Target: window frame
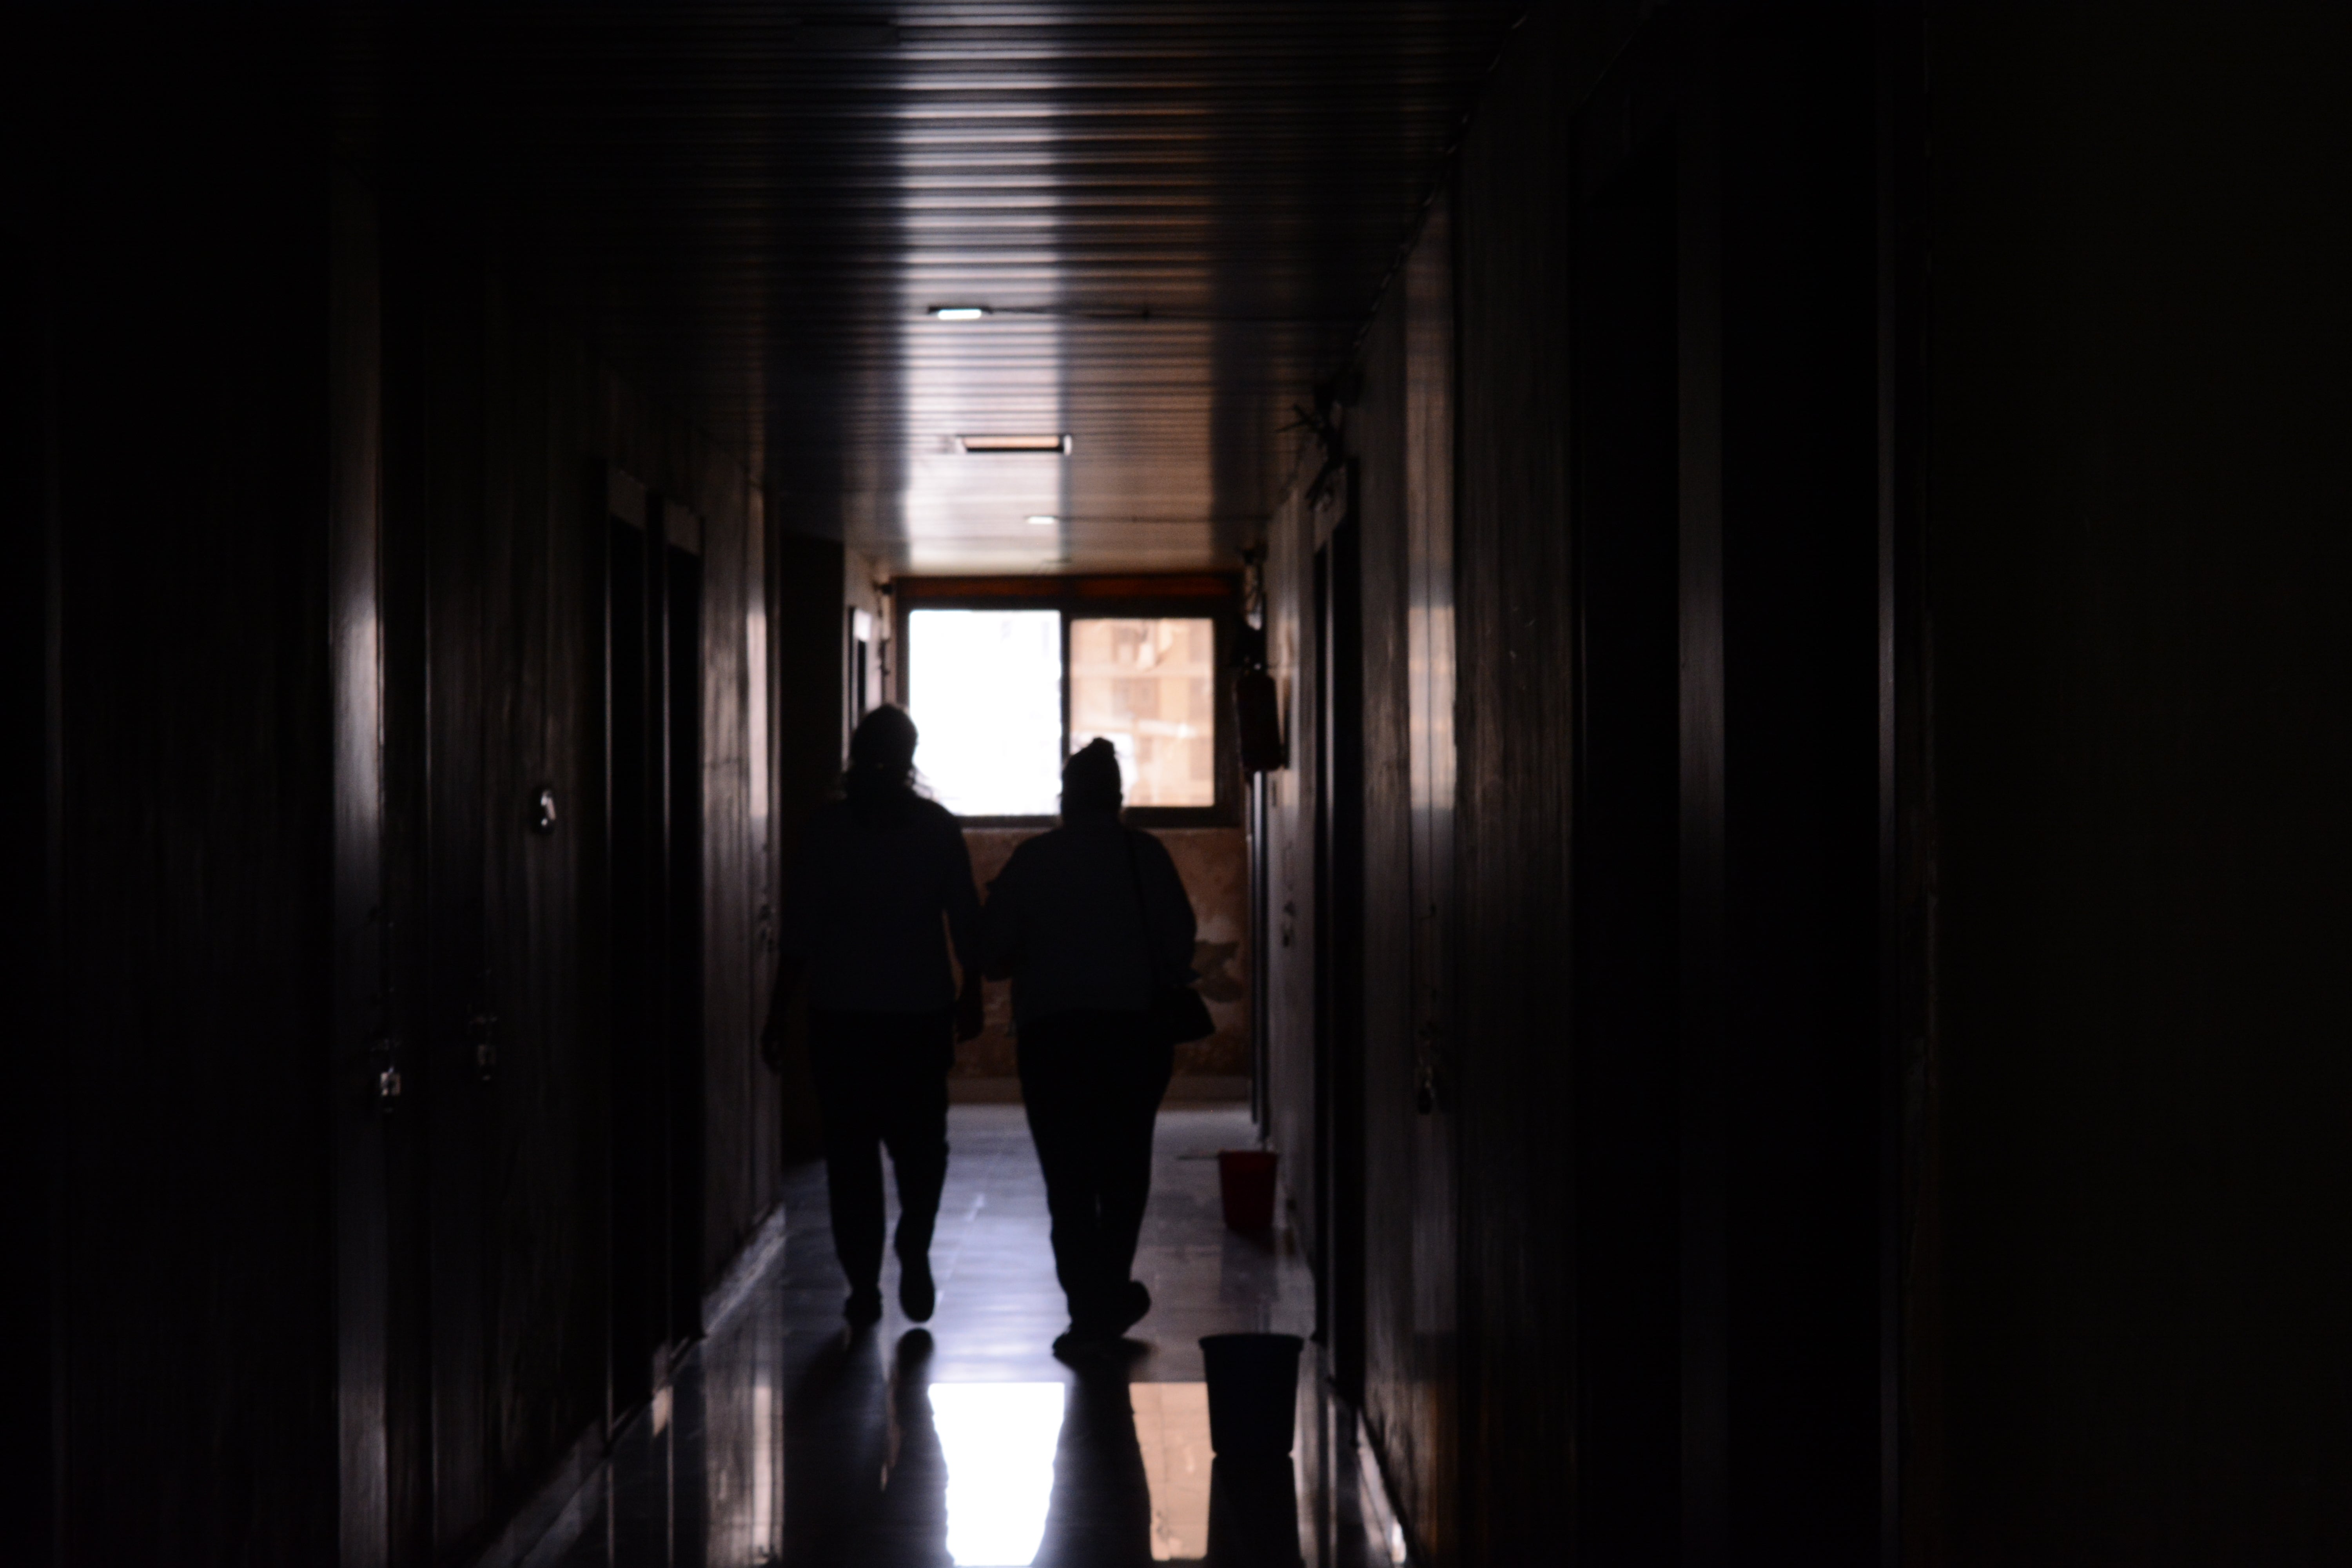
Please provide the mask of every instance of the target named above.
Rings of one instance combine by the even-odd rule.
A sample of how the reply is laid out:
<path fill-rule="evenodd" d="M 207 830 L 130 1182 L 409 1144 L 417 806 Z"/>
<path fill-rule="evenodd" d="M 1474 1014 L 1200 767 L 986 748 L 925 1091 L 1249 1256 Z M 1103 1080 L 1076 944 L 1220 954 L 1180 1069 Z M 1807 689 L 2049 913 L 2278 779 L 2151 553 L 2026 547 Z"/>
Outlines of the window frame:
<path fill-rule="evenodd" d="M 900 577 L 889 584 L 895 645 L 902 651 L 888 677 L 894 700 L 908 707 L 912 677 L 910 616 L 917 610 L 1055 610 L 1060 616 L 1061 670 L 1060 704 L 1065 760 L 1071 743 L 1070 624 L 1076 619 L 1208 619 L 1213 627 L 1214 801 L 1205 807 L 1130 806 L 1123 814 L 1127 823 L 1147 828 L 1240 826 L 1242 789 L 1237 742 L 1227 698 L 1241 595 L 1238 576 L 1201 574 L 1172 576 L 995 578 L 975 577 Z M 1059 823 L 1057 814 L 959 816 L 964 827 L 1042 828 Z"/>

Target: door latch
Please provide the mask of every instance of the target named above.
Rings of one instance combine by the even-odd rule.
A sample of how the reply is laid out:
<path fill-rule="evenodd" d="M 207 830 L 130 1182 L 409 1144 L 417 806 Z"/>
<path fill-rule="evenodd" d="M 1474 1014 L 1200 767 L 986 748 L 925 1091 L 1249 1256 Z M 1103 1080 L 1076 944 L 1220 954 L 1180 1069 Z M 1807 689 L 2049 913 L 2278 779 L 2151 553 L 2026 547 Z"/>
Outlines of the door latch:
<path fill-rule="evenodd" d="M 403 1092 L 403 1079 L 397 1064 L 397 1041 L 389 1036 L 375 1042 L 374 1050 L 382 1064 L 376 1075 L 374 1091 L 379 1108 L 387 1116 L 396 1110 Z"/>
<path fill-rule="evenodd" d="M 493 1076 L 497 1062 L 497 1050 L 494 1037 L 497 1015 L 487 1012 L 474 1014 L 468 1020 L 468 1037 L 472 1043 L 474 1065 L 478 1079 L 487 1083 Z"/>

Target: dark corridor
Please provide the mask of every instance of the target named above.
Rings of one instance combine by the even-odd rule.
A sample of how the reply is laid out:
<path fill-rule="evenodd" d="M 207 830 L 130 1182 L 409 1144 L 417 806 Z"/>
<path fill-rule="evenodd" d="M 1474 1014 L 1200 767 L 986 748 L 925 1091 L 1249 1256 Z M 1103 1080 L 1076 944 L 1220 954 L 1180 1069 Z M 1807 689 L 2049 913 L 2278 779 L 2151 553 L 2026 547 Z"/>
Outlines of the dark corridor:
<path fill-rule="evenodd" d="M 2352 1560 L 2352 1067 L 2340 982 L 2352 940 L 2352 9 L 1786 0 L 935 0 L 692 4 L 653 6 L 26 8 L 0 44 L 10 280 L 0 293 L 0 691 L 7 1247 L 0 1561 L 56 1568 L 1194 1561 L 1429 1568 L 2321 1564 Z M 1159 1303 L 1111 1372 L 1060 1362 L 1007 984 L 955 1058 L 940 1315 L 848 1332 L 815 1160 L 824 1131 L 788 893 L 860 718 L 886 700 L 922 710 L 917 763 L 985 884 L 1056 816 L 1066 757 L 1106 741 L 1191 900 L 1205 1035 L 1176 1049 L 1143 1251 Z M 1202 1333 L 1295 1329 L 1306 1341 L 1289 1468 L 1229 1466 L 1200 1447 Z M 1224 1229 L 1206 1154 L 1276 1156 L 1272 1228 Z M 1029 1510 L 975 1544 L 958 1468 Z"/>

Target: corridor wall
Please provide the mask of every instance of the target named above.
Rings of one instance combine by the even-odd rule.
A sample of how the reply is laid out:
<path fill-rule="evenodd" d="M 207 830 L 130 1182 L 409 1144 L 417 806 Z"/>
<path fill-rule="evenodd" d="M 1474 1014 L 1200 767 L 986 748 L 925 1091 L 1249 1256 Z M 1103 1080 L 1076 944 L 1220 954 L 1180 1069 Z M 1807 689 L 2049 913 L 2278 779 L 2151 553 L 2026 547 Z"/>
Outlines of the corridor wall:
<path fill-rule="evenodd" d="M 1864 1561 L 1887 1521 L 1886 1041 L 1879 1022 L 1881 637 L 1874 32 L 1819 11 L 1694 14 L 1537 11 L 1512 39 L 1349 365 L 1327 384 L 1327 425 L 1268 540 L 1269 627 L 1288 689 L 1292 755 L 1266 847 L 1289 947 L 1274 951 L 1273 1120 L 1321 1276 L 1326 1351 L 1420 1559 L 1443 1563 Z M 1353 777 L 1318 749 L 1353 731 L 1362 749 Z M 1318 666 L 1353 659 L 1357 686 Z"/>
<path fill-rule="evenodd" d="M 46 1364 L 46 1387 L 5 1404 L 15 1492 L 0 1531 L 8 1562 L 314 1563 L 335 1560 L 337 1521 L 331 1127 L 322 1104 L 330 1030 L 328 634 L 326 619 L 329 178 L 318 108 L 288 80 L 253 80 L 234 62 L 271 53 L 274 22 L 226 26 L 158 16 L 138 40 L 77 38 L 74 49 L 41 49 L 30 26 L 6 54 L 14 164 L 5 220 L 25 327 L 6 372 L 18 395 L 11 521 L 40 652 L 10 673 L 35 694 L 9 751 L 40 757 L 39 788 L 15 801 L 6 829 L 39 878 L 9 892 L 41 939 L 9 994 L 11 1059 L 26 1076 L 7 1095 L 11 1151 L 36 1155 L 8 1206 L 47 1222 L 4 1268 L 24 1363 Z M 192 85 L 218 79 L 245 88 L 217 102 Z"/>
<path fill-rule="evenodd" d="M 766 518 L 743 462 L 596 359 L 566 321 L 525 226 L 498 221 L 495 195 L 436 156 L 413 153 L 383 164 L 388 861 L 401 1033 L 432 1053 L 412 1071 L 425 1114 L 418 1137 L 393 1149 L 394 1246 L 413 1248 L 409 1277 L 396 1266 L 393 1423 L 413 1447 L 395 1453 L 394 1532 L 395 1561 L 477 1545 L 580 1441 L 625 1415 L 665 1373 L 630 1343 L 615 1289 L 658 1289 L 654 1340 L 691 1336 L 700 1297 L 775 1203 L 780 1173 L 778 1089 L 755 1052 L 773 957 L 766 943 L 776 875 Z M 614 833 L 619 585 L 606 552 L 617 527 L 694 576 L 700 613 L 693 647 L 668 650 L 673 693 L 684 660 L 690 722 L 672 724 L 699 755 L 669 763 L 667 822 L 694 824 L 695 848 L 665 859 L 671 910 L 653 931 L 696 952 L 698 974 L 673 973 L 660 1081 L 641 1080 L 616 1036 L 621 932 L 646 928 L 624 908 Z M 630 1236 L 649 1225 L 662 1284 L 635 1282 Z M 552 790 L 556 821 L 542 831 L 535 803 Z M 493 1066 L 466 1059 L 488 1039 Z"/>
<path fill-rule="evenodd" d="M 2050 13 L 1949 4 L 1929 14 L 1933 249 L 1931 528 L 1939 888 L 1933 1275 L 1920 1280 L 1925 1365 L 1914 1552 L 1922 1563 L 2324 1563 L 2352 1553 L 2352 1429 L 2343 1418 L 2352 1384 L 2352 1071 L 2341 985 L 2352 928 L 2352 647 L 2341 608 L 2352 586 L 2352 459 L 2347 458 L 2352 196 L 2342 175 L 2352 136 L 2337 83 L 2352 41 L 2338 8 Z"/>
<path fill-rule="evenodd" d="M 2326 84 L 2352 45 L 2334 13 L 2032 19 L 1998 7 L 1934 6 L 1852 15 L 1801 6 L 1532 14 L 1510 43 L 1349 365 L 1333 365 L 1296 489 L 1268 529 L 1268 626 L 1293 750 L 1271 788 L 1271 1121 L 1321 1284 L 1325 1351 L 1421 1559 L 1448 1562 L 2325 1562 L 2345 1554 L 2347 1229 L 2347 1076 L 2335 980 L 2347 938 L 2345 456 L 2346 119 Z M 1412 390 L 1433 373 L 1413 280 L 1439 246 L 1453 282 L 1454 765 L 1449 1011 L 1403 994 L 1425 882 L 1400 805 L 1434 731 L 1412 714 Z M 1322 750 L 1353 731 L 1363 752 L 1352 774 Z M 1451 1168 L 1419 1163 L 1450 1116 Z"/>
<path fill-rule="evenodd" d="M 48 1331 L 46 1378 L 7 1416 L 27 1453 L 0 1553 L 12 1561 L 313 1564 L 471 1560 L 539 1486 L 601 1448 L 662 1368 L 615 1361 L 613 1205 L 616 1129 L 639 1112 L 611 1083 L 607 551 L 614 527 L 646 529 L 695 563 L 699 635 L 676 652 L 697 747 L 671 773 L 695 821 L 693 1026 L 674 1058 L 692 1161 L 668 1176 L 673 1346 L 693 1336 L 700 1294 L 772 1215 L 780 1177 L 779 1092 L 754 1049 L 770 973 L 778 762 L 770 521 L 744 459 L 589 346 L 583 300 L 551 281 L 541 235 L 448 150 L 463 140 L 430 106 L 346 96 L 331 117 L 325 40 L 299 25 L 156 16 L 130 38 L 59 23 L 11 106 L 35 132 L 7 232 L 33 266 L 27 303 L 10 305 L 7 379 L 34 618 L 19 661 L 41 763 L 11 802 L 11 863 L 38 868 L 16 1003 L 33 1091 L 10 1098 L 32 1237 L 9 1296 Z M 377 880 L 356 910 L 338 880 L 353 820 Z M 838 552 L 826 600 L 824 681 L 837 677 Z M 331 591 L 331 565 L 364 589 L 358 621 Z M 341 746 L 357 725 L 377 772 L 355 775 Z"/>

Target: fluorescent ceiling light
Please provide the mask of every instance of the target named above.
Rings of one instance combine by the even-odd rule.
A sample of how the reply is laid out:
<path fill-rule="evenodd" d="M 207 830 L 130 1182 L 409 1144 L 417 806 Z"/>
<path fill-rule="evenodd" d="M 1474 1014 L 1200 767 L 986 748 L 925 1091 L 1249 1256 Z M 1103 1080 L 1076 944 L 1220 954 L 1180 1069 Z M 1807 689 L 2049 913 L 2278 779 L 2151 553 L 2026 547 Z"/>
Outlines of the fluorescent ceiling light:
<path fill-rule="evenodd" d="M 1048 514 L 1031 514 L 1024 520 L 1029 525 L 1042 527 L 1052 527 L 1057 525 L 1061 520 L 1056 516 Z"/>
<path fill-rule="evenodd" d="M 958 436 L 956 439 L 961 450 L 967 453 L 1070 453 L 1074 445 L 1069 434 L 978 434 Z"/>
<path fill-rule="evenodd" d="M 941 321 L 965 321 L 980 320 L 992 313 L 988 307 L 981 305 L 940 305 L 929 308 L 929 315 Z"/>

